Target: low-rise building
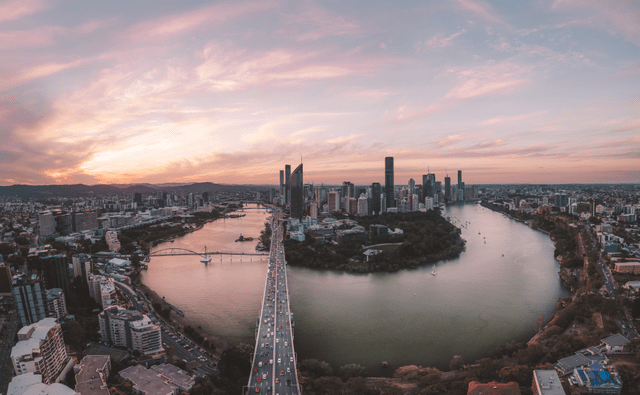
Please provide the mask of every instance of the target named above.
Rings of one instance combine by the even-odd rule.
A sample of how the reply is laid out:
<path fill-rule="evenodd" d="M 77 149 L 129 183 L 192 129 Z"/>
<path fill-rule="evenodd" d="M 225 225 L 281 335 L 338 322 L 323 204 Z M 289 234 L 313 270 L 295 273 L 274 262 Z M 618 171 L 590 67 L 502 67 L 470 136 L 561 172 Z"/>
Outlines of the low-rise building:
<path fill-rule="evenodd" d="M 487 383 L 482 383 L 474 381 L 469 383 L 467 395 L 520 395 L 520 389 L 518 383 L 514 382 L 504 383 L 493 382 Z"/>
<path fill-rule="evenodd" d="M 625 346 L 630 342 L 627 338 L 622 335 L 618 333 L 604 339 L 602 341 L 604 352 L 608 355 L 621 353 L 625 352 Z"/>
<path fill-rule="evenodd" d="M 534 370 L 533 374 L 533 378 L 532 391 L 534 395 L 566 395 L 556 371 L 554 370 Z"/>
<path fill-rule="evenodd" d="M 110 395 L 106 381 L 107 380 L 111 369 L 110 358 L 108 355 L 86 355 L 79 364 L 74 367 L 76 384 L 75 388 L 76 392 L 82 395 Z"/>
<path fill-rule="evenodd" d="M 587 393 L 594 393 L 615 395 L 619 395 L 621 392 L 623 384 L 618 374 L 613 368 L 605 369 L 598 363 L 594 363 L 588 367 L 575 369 L 570 379 L 570 384 L 580 388 L 581 387 L 585 389 Z"/>
<path fill-rule="evenodd" d="M 133 384 L 133 389 L 136 394 L 153 395 L 175 395 L 182 391 L 187 391 L 192 388 L 195 381 L 183 371 L 170 365 L 163 364 L 147 369 L 141 365 L 132 366 L 119 372 L 119 376 Z"/>

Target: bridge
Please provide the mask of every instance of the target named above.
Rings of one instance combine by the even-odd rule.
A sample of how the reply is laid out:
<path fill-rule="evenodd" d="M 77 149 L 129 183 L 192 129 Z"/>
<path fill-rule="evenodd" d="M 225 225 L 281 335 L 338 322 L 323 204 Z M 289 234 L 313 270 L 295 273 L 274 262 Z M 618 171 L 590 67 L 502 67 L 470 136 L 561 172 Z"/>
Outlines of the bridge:
<path fill-rule="evenodd" d="M 204 257 L 215 255 L 221 255 L 244 256 L 266 256 L 270 254 L 264 252 L 244 252 L 222 251 L 211 251 L 197 252 L 188 249 L 180 248 L 166 248 L 151 252 L 147 257 L 175 256 L 198 255 Z"/>
<path fill-rule="evenodd" d="M 272 222 L 273 230 L 268 268 L 260 315 L 257 319 L 256 343 L 253 355 L 251 371 L 247 386 L 243 390 L 243 394 L 288 395 L 300 395 L 300 390 L 297 373 L 297 356 L 294 350 L 293 339 L 293 314 L 290 310 L 287 278 L 283 245 L 283 236 L 284 232 L 281 223 L 281 211 L 274 211 Z"/>

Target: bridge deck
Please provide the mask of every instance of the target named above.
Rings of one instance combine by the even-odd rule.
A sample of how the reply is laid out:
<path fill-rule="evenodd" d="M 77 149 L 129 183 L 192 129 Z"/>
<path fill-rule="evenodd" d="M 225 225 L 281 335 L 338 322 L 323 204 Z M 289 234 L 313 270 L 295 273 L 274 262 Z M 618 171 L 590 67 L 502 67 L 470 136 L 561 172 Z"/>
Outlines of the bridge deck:
<path fill-rule="evenodd" d="M 290 311 L 288 288 L 282 241 L 283 237 L 283 229 L 279 223 L 278 214 L 275 214 L 272 226 L 273 231 L 269 263 L 263 297 L 260 317 L 258 317 L 258 329 L 256 335 L 256 344 L 253 357 L 252 369 L 245 394 L 258 393 L 264 394 L 295 395 L 300 394 L 296 367 L 297 359 L 293 343 L 292 313 Z"/>

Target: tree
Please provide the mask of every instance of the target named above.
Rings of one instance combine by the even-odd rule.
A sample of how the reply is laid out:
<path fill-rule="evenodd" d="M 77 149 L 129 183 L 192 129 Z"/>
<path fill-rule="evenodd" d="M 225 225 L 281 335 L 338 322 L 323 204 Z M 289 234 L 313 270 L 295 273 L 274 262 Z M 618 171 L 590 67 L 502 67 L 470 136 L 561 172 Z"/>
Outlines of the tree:
<path fill-rule="evenodd" d="M 358 364 L 352 363 L 353 364 L 348 364 L 340 367 L 339 370 L 341 378 L 346 381 L 352 378 L 359 377 L 363 376 L 365 371 L 364 367 Z"/>
<path fill-rule="evenodd" d="M 451 371 L 459 370 L 463 366 L 464 362 L 463 357 L 459 355 L 455 355 L 452 359 L 449 364 L 449 367 Z"/>

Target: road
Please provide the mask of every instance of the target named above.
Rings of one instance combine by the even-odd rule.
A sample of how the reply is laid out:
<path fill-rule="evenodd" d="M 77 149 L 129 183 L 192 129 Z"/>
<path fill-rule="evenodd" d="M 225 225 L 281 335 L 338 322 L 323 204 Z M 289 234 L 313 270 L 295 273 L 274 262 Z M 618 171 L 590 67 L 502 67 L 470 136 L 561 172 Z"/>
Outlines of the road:
<path fill-rule="evenodd" d="M 616 300 L 618 303 L 616 314 L 616 320 L 621 330 L 622 335 L 630 340 L 638 337 L 638 331 L 633 326 L 629 315 L 618 299 L 617 286 L 610 269 L 602 257 L 602 253 L 598 252 L 598 266 L 607 291 L 612 299 Z M 592 249 L 596 250 L 596 245 L 592 236 L 589 237 Z M 588 224 L 583 226 L 587 234 L 591 235 L 591 234 Z M 584 253 L 583 243 L 586 242 L 580 238 L 580 247 L 583 253 Z"/>
<path fill-rule="evenodd" d="M 156 316 L 153 311 L 145 312 L 143 305 L 151 308 L 151 303 L 141 291 L 133 289 L 125 284 L 113 282 L 129 300 L 134 308 L 143 314 L 147 314 L 152 321 L 161 327 L 162 331 L 162 342 L 164 348 L 172 347 L 176 356 L 187 363 L 197 361 L 201 364 L 194 373 L 201 377 L 209 375 L 214 375 L 218 373 L 217 368 L 218 359 L 206 352 L 181 333 L 175 331 L 167 324 Z"/>
<path fill-rule="evenodd" d="M 283 244 L 283 231 L 280 221 L 280 212 L 274 210 L 272 224 L 272 236 L 269 263 L 262 303 L 261 314 L 258 320 L 258 328 L 256 336 L 256 345 L 253 358 L 252 369 L 245 394 L 255 393 L 283 395 L 296 395 L 300 393 L 297 378 L 296 357 L 293 345 L 293 315 L 290 310 Z"/>
<path fill-rule="evenodd" d="M 12 348 L 15 344 L 14 340 L 16 337 L 16 333 L 18 325 L 18 319 L 16 309 L 14 308 L 5 315 L 5 321 L 3 325 L 2 332 L 3 337 L 0 342 L 0 393 L 6 393 L 8 385 L 12 378 L 14 370 L 11 359 L 11 352 Z"/>

